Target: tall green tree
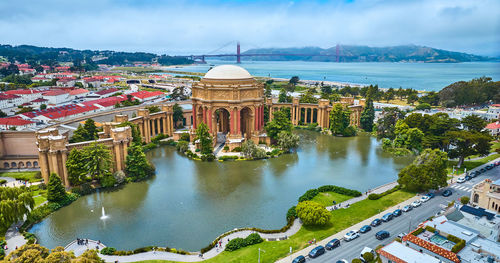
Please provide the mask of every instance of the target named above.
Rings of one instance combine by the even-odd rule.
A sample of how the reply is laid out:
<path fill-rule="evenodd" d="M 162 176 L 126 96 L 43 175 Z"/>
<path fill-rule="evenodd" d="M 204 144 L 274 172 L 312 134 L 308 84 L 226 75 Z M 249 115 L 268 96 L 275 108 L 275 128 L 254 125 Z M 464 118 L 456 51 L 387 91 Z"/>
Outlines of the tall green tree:
<path fill-rule="evenodd" d="M 295 86 L 299 83 L 300 79 L 298 76 L 292 76 L 289 81 L 290 84 L 294 86 Z"/>
<path fill-rule="evenodd" d="M 134 145 L 128 148 L 128 154 L 126 158 L 126 163 L 125 172 L 127 176 L 131 178 L 135 181 L 145 179 L 153 175 L 155 170 L 153 166 L 149 162 L 146 157 L 143 151 L 142 146 L 138 145 Z"/>
<path fill-rule="evenodd" d="M 152 106 L 148 106 L 145 108 L 149 110 L 149 113 L 156 113 L 161 111 L 160 107 L 156 105 L 150 105 Z"/>
<path fill-rule="evenodd" d="M 318 100 L 311 91 L 312 90 L 308 90 L 300 96 L 299 101 L 301 103 L 308 103 L 317 104 L 318 102 Z"/>
<path fill-rule="evenodd" d="M 373 102 L 370 98 L 366 102 L 360 118 L 360 122 L 361 128 L 365 130 L 366 131 L 371 132 L 373 129 L 374 120 L 375 116 L 375 112 Z"/>
<path fill-rule="evenodd" d="M 286 91 L 283 87 L 280 91 L 278 99 L 279 104 L 280 103 L 287 103 L 292 102 L 292 97 L 288 95 L 287 89 Z"/>
<path fill-rule="evenodd" d="M 396 107 L 391 107 L 389 108 L 384 108 L 384 111 L 381 118 L 378 119 L 377 124 L 377 138 L 379 139 L 384 138 L 388 138 L 392 140 L 396 137 L 394 133 L 395 127 L 397 120 L 404 118 L 404 114 L 401 110 Z"/>
<path fill-rule="evenodd" d="M 349 110 L 344 108 L 341 104 L 335 104 L 332 109 L 329 116 L 330 120 L 330 129 L 333 135 L 345 135 L 346 131 L 349 126 L 350 122 L 350 112 Z"/>
<path fill-rule="evenodd" d="M 177 103 L 173 105 L 173 116 L 174 128 L 177 128 L 177 123 L 183 120 L 183 110 L 181 106 L 180 107 Z"/>
<path fill-rule="evenodd" d="M 413 162 L 413 163 L 402 169 L 399 174 L 398 182 L 403 188 L 413 192 L 420 192 L 447 186 L 447 169 L 446 171 L 448 157 L 446 153 L 436 149 L 425 149 Z"/>
<path fill-rule="evenodd" d="M 297 215 L 302 221 L 306 225 L 326 225 L 330 220 L 331 214 L 325 207 L 318 203 L 311 201 L 304 201 L 299 203 L 296 207 Z"/>
<path fill-rule="evenodd" d="M 19 221 L 23 219 L 24 215 L 34 208 L 35 203 L 31 193 L 25 188 L 0 187 L 0 228 L 5 230 L 9 227 L 14 223 Z"/>
<path fill-rule="evenodd" d="M 451 158 L 458 158 L 458 165 L 460 168 L 464 161 L 468 156 L 475 155 L 486 155 L 490 153 L 492 137 L 489 134 L 480 132 L 460 130 L 461 131 L 450 131 L 446 133 L 450 143 L 451 147 L 448 153 Z"/>
<path fill-rule="evenodd" d="M 85 121 L 84 126 L 83 126 L 86 131 L 86 140 L 94 140 L 98 139 L 98 133 L 96 125 L 94 120 L 89 118 Z"/>
<path fill-rule="evenodd" d="M 278 140 L 278 134 L 282 131 L 290 132 L 291 133 L 293 127 L 287 111 L 283 109 L 280 110 L 275 112 L 274 111 L 272 121 L 268 122 L 265 127 L 266 132 L 269 137 L 274 140 Z"/>
<path fill-rule="evenodd" d="M 106 148 L 103 144 L 99 144 L 94 142 L 90 145 L 83 148 L 83 153 L 86 157 L 85 162 L 87 171 L 91 177 L 91 178 L 95 179 L 99 179 L 103 176 L 109 175 L 111 170 L 112 164 L 112 159 L 110 150 Z"/>
<path fill-rule="evenodd" d="M 84 160 L 87 158 L 84 154 L 83 151 L 76 148 L 73 148 L 70 152 L 67 159 L 66 164 L 68 174 L 68 178 L 71 184 L 71 185 L 75 186 L 80 184 L 84 182 L 87 176 L 87 169 L 86 164 Z"/>
<path fill-rule="evenodd" d="M 212 154 L 213 152 L 213 141 L 212 137 L 209 132 L 209 130 L 206 124 L 204 123 L 200 123 L 202 124 L 199 124 L 197 129 L 196 132 L 196 139 L 194 140 L 199 140 L 200 145 L 201 149 L 200 149 L 202 154 Z"/>
<path fill-rule="evenodd" d="M 462 125 L 469 131 L 481 132 L 485 127 L 487 124 L 487 122 L 482 118 L 476 115 L 470 115 L 468 116 L 467 116 L 461 120 Z"/>
<path fill-rule="evenodd" d="M 49 177 L 49 180 L 47 188 L 48 189 L 47 194 L 47 200 L 50 202 L 59 202 L 65 200 L 67 196 L 66 192 L 60 178 L 59 177 L 56 173 L 51 173 Z"/>

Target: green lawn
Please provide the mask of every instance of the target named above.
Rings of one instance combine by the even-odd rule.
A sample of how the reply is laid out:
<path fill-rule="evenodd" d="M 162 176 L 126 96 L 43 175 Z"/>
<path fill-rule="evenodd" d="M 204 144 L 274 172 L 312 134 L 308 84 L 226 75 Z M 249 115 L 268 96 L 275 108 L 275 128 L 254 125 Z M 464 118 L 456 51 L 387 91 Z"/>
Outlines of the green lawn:
<path fill-rule="evenodd" d="M 312 201 L 319 203 L 326 207 L 326 206 L 330 206 L 333 205 L 333 201 L 335 200 L 337 204 L 353 198 L 352 196 L 348 196 L 340 194 L 333 192 L 320 192 L 317 196 L 312 199 Z"/>
<path fill-rule="evenodd" d="M 35 202 L 35 207 L 36 207 L 45 202 L 46 201 L 47 201 L 46 197 L 42 195 L 38 196 L 33 197 Z"/>
<path fill-rule="evenodd" d="M 478 160 L 470 161 L 464 161 L 464 163 L 461 168 L 455 168 L 455 174 L 459 174 L 463 173 L 465 168 L 467 168 L 467 172 L 474 168 L 484 164 L 500 157 L 500 154 L 496 153 L 498 154 L 493 154 Z M 452 166 L 457 165 L 457 161 L 449 161 L 448 164 L 448 174 L 451 174 L 453 170 Z"/>
<path fill-rule="evenodd" d="M 290 247 L 295 251 L 299 250 L 308 246 L 307 242 L 313 239 L 320 240 L 341 231 L 374 215 L 383 211 L 388 208 L 408 199 L 414 196 L 414 194 L 401 191 L 397 191 L 377 200 L 370 200 L 366 199 L 351 205 L 349 208 L 331 211 L 332 215 L 332 219 L 328 225 L 321 227 L 302 227 L 297 234 L 293 235 L 290 239 L 283 241 L 266 241 L 260 244 L 250 246 L 231 252 L 225 251 L 219 255 L 203 262 L 256 262 L 258 257 L 258 247 L 266 252 L 261 252 L 261 262 L 273 262 L 287 255 Z M 171 261 L 138 261 L 144 263 L 163 263 Z"/>
<path fill-rule="evenodd" d="M 29 172 L 4 172 L 0 173 L 0 177 L 10 177 L 21 180 L 27 180 L 30 182 L 38 182 L 42 180 L 42 178 L 35 178 L 36 176 L 39 172 L 35 171 L 31 171 Z"/>

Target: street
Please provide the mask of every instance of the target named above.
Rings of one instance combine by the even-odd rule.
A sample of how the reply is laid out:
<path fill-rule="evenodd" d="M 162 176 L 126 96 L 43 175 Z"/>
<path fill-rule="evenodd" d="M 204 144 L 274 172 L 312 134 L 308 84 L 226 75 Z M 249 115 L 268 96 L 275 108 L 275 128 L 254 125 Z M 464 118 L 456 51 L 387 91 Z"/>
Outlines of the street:
<path fill-rule="evenodd" d="M 453 184 L 437 192 L 435 192 L 436 196 L 418 207 L 395 218 L 376 227 L 372 227 L 371 231 L 360 235 L 360 237 L 349 242 L 341 241 L 341 246 L 329 251 L 315 259 L 308 259 L 307 262 L 336 262 L 337 260 L 346 259 L 349 263 L 353 259 L 360 256 L 361 250 L 366 246 L 374 249 L 379 245 L 386 245 L 396 238 L 399 234 L 403 232 L 407 233 L 416 228 L 416 226 L 430 217 L 435 215 L 448 205 L 448 203 L 454 200 L 457 204 L 461 196 L 470 196 L 472 186 L 487 178 L 491 178 L 494 181 L 500 178 L 500 166 L 486 172 L 466 182 L 461 184 L 456 183 L 456 178 Z M 375 239 L 375 233 L 381 230 L 385 230 L 390 233 L 390 237 L 382 241 Z M 452 195 L 444 198 L 441 194 L 444 189 L 448 189 L 452 190 Z M 310 249 L 315 248 L 312 245 Z"/>

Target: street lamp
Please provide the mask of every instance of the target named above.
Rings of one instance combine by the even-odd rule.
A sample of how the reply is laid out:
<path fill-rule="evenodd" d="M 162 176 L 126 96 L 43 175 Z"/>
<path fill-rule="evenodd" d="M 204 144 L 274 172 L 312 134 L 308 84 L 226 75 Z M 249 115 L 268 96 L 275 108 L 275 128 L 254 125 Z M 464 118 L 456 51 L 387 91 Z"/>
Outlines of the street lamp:
<path fill-rule="evenodd" d="M 259 251 L 258 258 L 258 263 L 260 263 L 260 256 L 261 248 L 259 248 L 258 251 Z M 263 250 L 261 250 L 265 253 L 267 251 Z"/>

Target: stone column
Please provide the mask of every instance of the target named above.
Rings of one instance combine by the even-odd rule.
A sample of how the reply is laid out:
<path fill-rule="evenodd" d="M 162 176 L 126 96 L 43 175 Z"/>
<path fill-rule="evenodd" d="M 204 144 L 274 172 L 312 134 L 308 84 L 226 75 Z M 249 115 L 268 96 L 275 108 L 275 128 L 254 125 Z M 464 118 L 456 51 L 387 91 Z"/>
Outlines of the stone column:
<path fill-rule="evenodd" d="M 272 121 L 273 119 L 273 106 L 269 107 L 269 121 Z"/>
<path fill-rule="evenodd" d="M 168 118 L 169 136 L 173 136 L 174 129 L 173 122 L 174 124 L 173 117 L 173 113 L 169 113 Z"/>
<path fill-rule="evenodd" d="M 241 135 L 241 114 L 240 109 L 237 109 L 237 133 L 240 137 Z"/>
<path fill-rule="evenodd" d="M 195 129 L 197 128 L 197 114 L 196 107 L 198 106 L 194 105 L 193 106 L 192 114 L 193 118 L 192 117 L 193 121 L 193 125 L 192 123 L 193 129 Z"/>
<path fill-rule="evenodd" d="M 203 123 L 207 124 L 207 111 L 206 107 L 203 107 Z"/>
<path fill-rule="evenodd" d="M 58 168 L 59 168 L 57 160 L 57 151 L 50 151 L 49 154 L 50 155 L 51 167 L 50 172 L 53 173 L 57 173 L 57 174 L 62 180 L 62 176 L 61 173 L 60 173 Z"/>
<path fill-rule="evenodd" d="M 266 106 L 262 105 L 261 108 L 261 128 L 264 128 L 265 124 L 265 115 L 264 111 L 265 111 L 264 107 Z"/>
<path fill-rule="evenodd" d="M 47 152 L 46 150 L 39 152 L 39 165 L 41 172 L 41 174 L 45 184 L 48 184 L 50 172 L 50 168 L 48 163 Z"/>
<path fill-rule="evenodd" d="M 207 123 L 209 130 L 209 132 L 212 133 L 213 129 L 212 124 L 212 120 L 213 118 L 211 109 L 209 109 L 205 112 L 207 113 L 208 125 Z"/>
<path fill-rule="evenodd" d="M 67 188 L 70 187 L 70 183 L 68 178 L 68 174 L 66 164 L 65 166 L 67 159 L 67 151 L 63 151 L 65 152 L 61 152 L 63 172 L 62 178 L 63 183 Z"/>
<path fill-rule="evenodd" d="M 258 116 L 259 116 L 258 111 L 258 106 L 255 106 L 254 111 L 254 127 L 253 131 L 257 131 L 258 129 L 258 121 L 259 123 Z"/>

